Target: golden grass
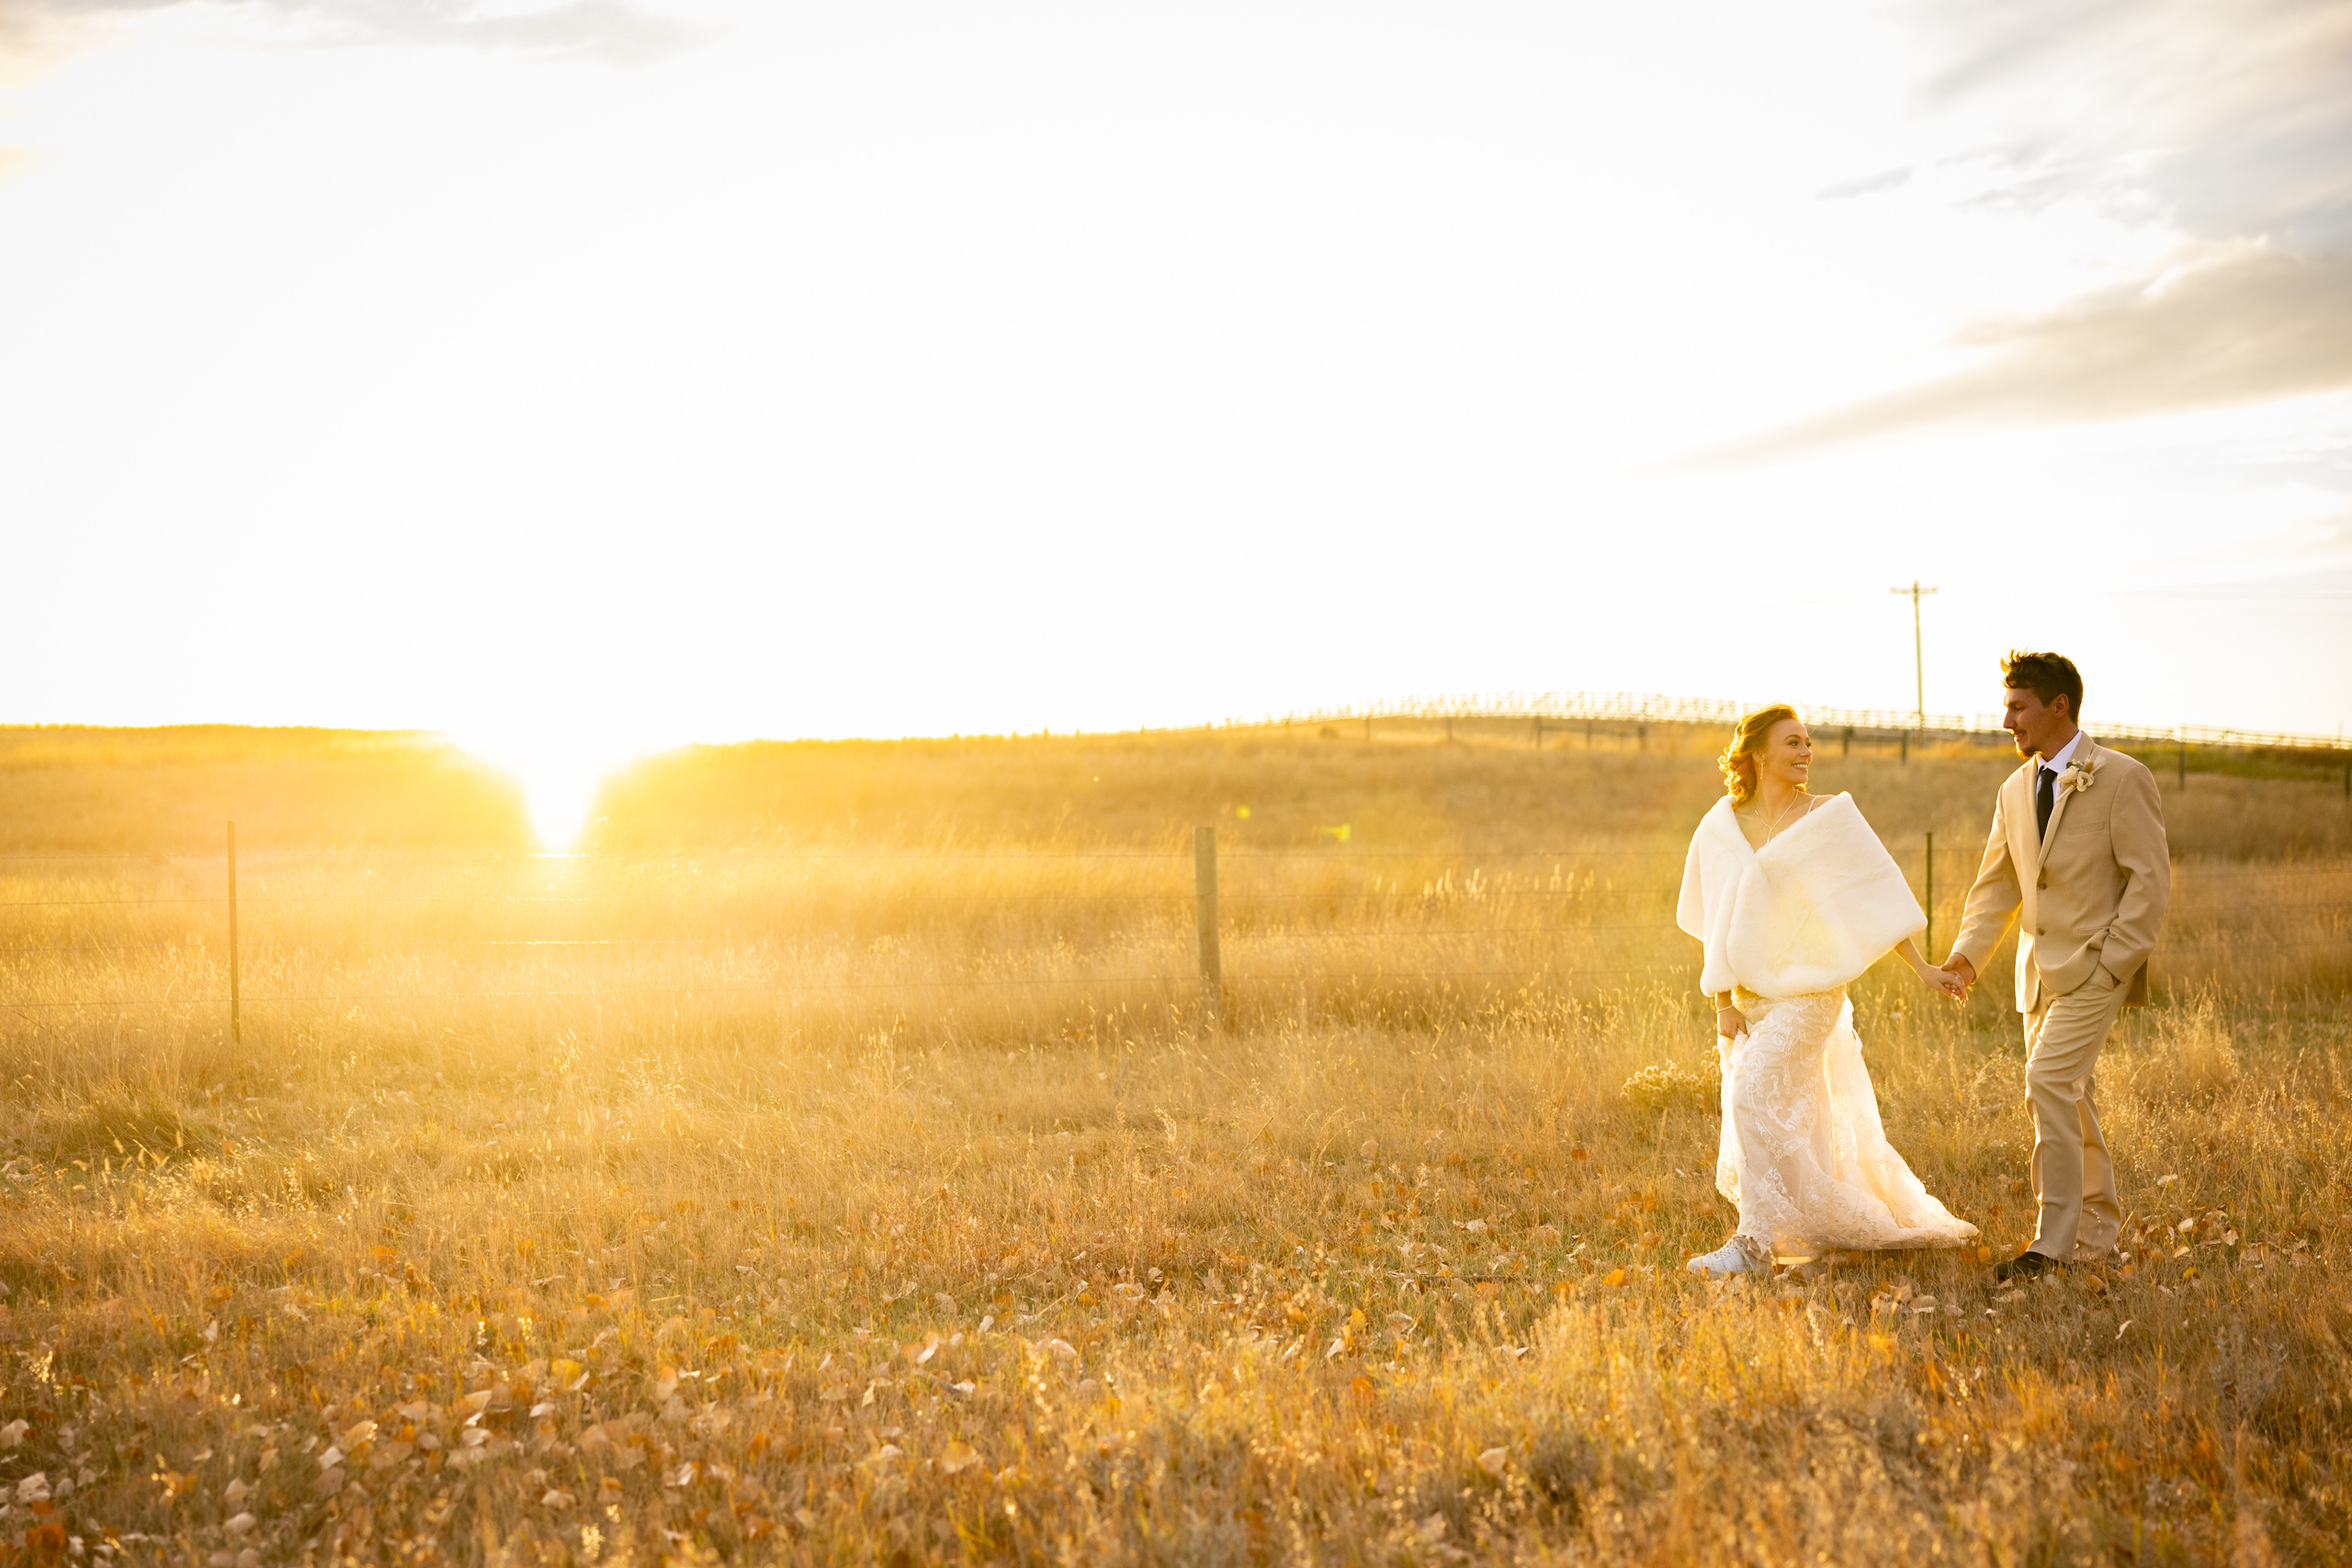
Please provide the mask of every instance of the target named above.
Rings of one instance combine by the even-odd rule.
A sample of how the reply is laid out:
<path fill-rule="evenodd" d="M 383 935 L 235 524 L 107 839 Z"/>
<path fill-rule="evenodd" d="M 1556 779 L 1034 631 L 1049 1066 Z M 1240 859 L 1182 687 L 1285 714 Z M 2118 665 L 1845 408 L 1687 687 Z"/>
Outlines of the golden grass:
<path fill-rule="evenodd" d="M 0 727 L 0 853 L 116 852 L 214 853 L 223 845 L 225 821 L 238 819 L 246 842 L 281 845 L 369 843 L 413 848 L 459 846 L 505 850 L 529 849 L 532 838 L 520 794 L 512 782 L 429 737 L 403 733 L 206 726 L 133 729 L 74 726 Z"/>
<path fill-rule="evenodd" d="M 8 1542 L 146 1562 L 1176 1561 L 2076 1562 L 2331 1561 L 2347 1526 L 2344 1252 L 2352 1147 L 2341 1045 L 2352 855 L 2324 785 L 2199 776 L 2169 807 L 2185 862 L 2165 1004 L 2129 1018 L 2102 1075 L 2132 1223 L 2129 1265 L 2019 1292 L 1994 1292 L 1974 1256 L 1859 1258 L 1763 1289 L 1708 1288 L 1678 1268 L 1725 1234 L 1687 939 L 1659 929 L 1708 773 L 1695 750 L 1546 753 L 1408 735 L 1342 758 L 1315 738 L 1041 741 L 811 754 L 831 783 L 718 753 L 737 806 L 607 796 L 608 851 L 576 862 L 260 845 L 242 867 L 248 1037 L 226 1042 L 218 905 L 41 900 L 218 897 L 212 859 L 0 863 L 0 1072 L 11 1084 L 0 1223 L 0 1469 Z M 1881 972 L 1855 990 L 1890 1134 L 1934 1189 L 2007 1253 L 2030 1226 L 2016 1023 L 1991 980 L 1963 1012 Z M 1835 760 L 1899 854 L 1928 826 L 1973 848 L 1996 758 Z M 1187 829 L 1220 822 L 1234 1030 L 1196 1032 Z M 1095 814 L 1069 794 L 1080 775 L 1118 784 Z"/>

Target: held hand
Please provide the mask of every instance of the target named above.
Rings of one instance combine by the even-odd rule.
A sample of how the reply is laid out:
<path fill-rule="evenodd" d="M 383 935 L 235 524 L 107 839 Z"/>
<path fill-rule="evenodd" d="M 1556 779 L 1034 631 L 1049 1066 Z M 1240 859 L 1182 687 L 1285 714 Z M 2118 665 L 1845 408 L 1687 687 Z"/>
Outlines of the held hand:
<path fill-rule="evenodd" d="M 1915 972 L 1923 984 L 1948 996 L 1964 998 L 1964 990 L 1947 969 L 1928 964 L 1922 958 L 1914 962 Z"/>
<path fill-rule="evenodd" d="M 1969 990 L 1977 977 L 1973 965 L 1964 956 L 1956 953 L 1950 954 L 1939 971 L 1949 982 L 1943 988 L 1959 999 L 1965 1000 Z"/>
<path fill-rule="evenodd" d="M 1736 1007 L 1718 1008 L 1716 1020 L 1719 1035 L 1728 1038 L 1736 1038 L 1747 1031 L 1747 1024 L 1743 1013 Z"/>

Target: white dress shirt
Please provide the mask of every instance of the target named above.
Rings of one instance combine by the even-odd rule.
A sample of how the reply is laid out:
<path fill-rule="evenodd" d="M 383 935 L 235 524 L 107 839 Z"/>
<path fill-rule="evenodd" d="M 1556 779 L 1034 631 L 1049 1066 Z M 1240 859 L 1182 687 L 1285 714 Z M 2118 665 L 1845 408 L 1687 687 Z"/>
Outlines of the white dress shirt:
<path fill-rule="evenodd" d="M 2076 734 L 2059 751 L 2041 761 L 2039 768 L 2054 773 L 2061 773 L 2083 741 L 2083 732 L 2078 728 Z M 2041 783 L 2041 773 L 2038 770 L 2035 784 L 2038 792 Z"/>

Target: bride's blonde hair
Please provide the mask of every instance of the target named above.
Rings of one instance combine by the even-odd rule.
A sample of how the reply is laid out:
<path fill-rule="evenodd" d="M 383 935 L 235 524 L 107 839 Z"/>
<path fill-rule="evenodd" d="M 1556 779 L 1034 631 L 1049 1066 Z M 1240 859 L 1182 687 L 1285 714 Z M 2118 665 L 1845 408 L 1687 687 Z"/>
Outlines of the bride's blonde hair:
<path fill-rule="evenodd" d="M 1762 749 L 1775 725 L 1799 716 L 1792 705 L 1778 704 L 1749 712 L 1737 722 L 1731 743 L 1717 760 L 1734 807 L 1744 806 L 1754 795 L 1758 784 L 1754 755 Z"/>

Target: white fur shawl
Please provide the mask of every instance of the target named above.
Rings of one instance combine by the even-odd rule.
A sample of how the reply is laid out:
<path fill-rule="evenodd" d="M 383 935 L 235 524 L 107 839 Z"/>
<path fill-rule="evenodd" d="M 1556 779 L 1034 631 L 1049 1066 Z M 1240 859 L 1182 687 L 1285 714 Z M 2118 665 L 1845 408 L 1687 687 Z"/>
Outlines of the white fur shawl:
<path fill-rule="evenodd" d="M 1678 925 L 1704 944 L 1701 989 L 1713 994 L 1739 985 L 1765 998 L 1782 998 L 1828 990 L 1849 983 L 1898 943 L 1925 931 L 1926 918 L 1898 867 L 1869 827 L 1849 795 L 1840 793 L 1784 830 L 1760 852 L 1751 849 L 1733 817 L 1729 798 L 1719 800 L 1699 825 L 1690 847 L 1678 912 Z"/>

